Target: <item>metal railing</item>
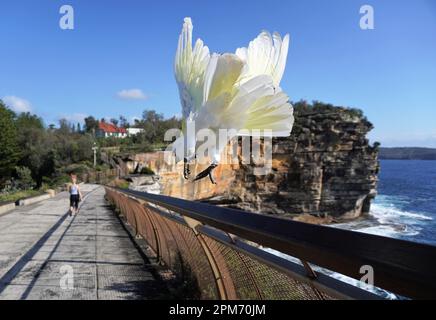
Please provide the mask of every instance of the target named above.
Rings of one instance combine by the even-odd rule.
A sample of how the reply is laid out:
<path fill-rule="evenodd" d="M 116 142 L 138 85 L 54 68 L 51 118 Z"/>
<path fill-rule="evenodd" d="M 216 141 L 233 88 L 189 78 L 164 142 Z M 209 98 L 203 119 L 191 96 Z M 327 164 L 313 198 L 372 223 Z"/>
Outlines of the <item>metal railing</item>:
<path fill-rule="evenodd" d="M 341 281 L 322 272 L 314 271 L 314 267 L 321 267 L 357 279 L 361 279 L 361 267 L 367 265 L 374 271 L 374 286 L 404 297 L 416 299 L 436 298 L 436 247 L 412 242 L 328 227 L 304 223 L 196 202 L 142 192 L 106 187 L 106 198 L 119 209 L 137 234 L 143 237 L 162 262 L 177 274 L 193 280 L 200 293 L 199 298 L 208 299 L 381 299 L 381 296 Z M 259 246 L 273 249 L 299 259 L 295 262 L 266 251 Z"/>

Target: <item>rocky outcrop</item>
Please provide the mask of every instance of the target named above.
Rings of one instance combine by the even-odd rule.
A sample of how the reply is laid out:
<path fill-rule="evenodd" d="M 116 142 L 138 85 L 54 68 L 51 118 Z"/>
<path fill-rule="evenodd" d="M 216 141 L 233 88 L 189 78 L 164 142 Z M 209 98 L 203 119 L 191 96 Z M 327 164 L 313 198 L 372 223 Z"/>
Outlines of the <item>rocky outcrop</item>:
<path fill-rule="evenodd" d="M 160 177 L 159 175 L 150 174 L 146 175 L 131 176 L 126 180 L 130 182 L 129 187 L 130 188 L 134 190 L 146 192 L 154 194 L 161 194 L 161 190 Z"/>
<path fill-rule="evenodd" d="M 168 164 L 164 160 L 167 155 L 163 152 L 138 154 L 124 157 L 123 162 L 127 171 L 134 172 L 138 167 L 147 166 L 159 175 L 160 193 L 192 200 L 206 200 L 218 204 L 266 214 L 276 214 L 284 216 L 298 215 L 327 216 L 346 218 L 356 218 L 368 212 L 371 200 L 376 194 L 377 175 L 379 167 L 377 157 L 377 148 L 369 145 L 366 135 L 372 128 L 372 124 L 357 110 L 340 108 L 318 103 L 311 105 L 300 103 L 295 106 L 295 124 L 290 137 L 274 139 L 272 148 L 273 154 L 272 171 L 264 176 L 254 174 L 255 164 L 243 164 L 239 156 L 239 163 L 220 165 L 215 172 L 218 184 L 214 185 L 207 179 L 195 183 L 184 180 L 182 176 L 183 164 Z M 193 175 L 203 170 L 205 166 L 195 166 Z"/>
<path fill-rule="evenodd" d="M 241 166 L 231 187 L 232 206 L 256 212 L 285 215 L 290 214 L 306 214 L 347 218 L 355 218 L 369 212 L 371 199 L 375 197 L 378 169 L 377 148 L 369 145 L 366 135 L 372 128 L 372 124 L 358 111 L 326 105 L 296 107 L 295 117 L 296 121 L 291 137 L 275 139 L 273 145 L 273 172 L 265 176 L 254 176 L 254 166 Z"/>
<path fill-rule="evenodd" d="M 160 193 L 166 195 L 191 200 L 200 200 L 207 199 L 224 194 L 227 199 L 228 195 L 227 193 L 230 185 L 234 180 L 236 172 L 239 167 L 238 165 L 220 165 L 215 171 L 217 178 L 217 184 L 211 184 L 209 179 L 204 179 L 195 183 L 184 179 L 182 175 L 183 169 L 183 163 L 174 163 L 171 152 L 158 151 L 158 152 L 143 153 L 120 156 L 115 160 L 124 167 L 125 171 L 133 173 L 138 167 L 146 167 L 153 171 L 159 178 Z M 133 176 L 136 182 L 129 178 L 133 182 L 130 186 L 132 189 L 146 191 L 149 186 L 149 182 L 140 182 L 134 173 Z M 191 168 L 193 176 L 205 169 L 208 165 L 196 165 Z M 152 188 L 156 191 L 156 186 Z"/>

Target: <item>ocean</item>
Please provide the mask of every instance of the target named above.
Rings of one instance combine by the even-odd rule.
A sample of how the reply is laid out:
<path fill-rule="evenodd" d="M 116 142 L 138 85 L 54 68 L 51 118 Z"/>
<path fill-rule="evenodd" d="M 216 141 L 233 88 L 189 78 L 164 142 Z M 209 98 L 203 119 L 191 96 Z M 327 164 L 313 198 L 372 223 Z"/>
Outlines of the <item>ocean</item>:
<path fill-rule="evenodd" d="M 401 239 L 434 245 L 436 245 L 436 161 L 426 160 L 380 160 L 381 170 L 379 174 L 378 194 L 372 203 L 370 213 L 367 218 L 347 223 L 335 224 L 329 226 Z M 388 299 L 396 299 L 400 298 L 393 294 L 338 273 L 318 267 L 313 266 L 315 271 L 324 273 L 340 280 L 378 294 Z M 298 259 L 269 248 L 263 248 L 267 251 L 296 263 L 300 263 Z"/>
<path fill-rule="evenodd" d="M 426 160 L 380 160 L 381 169 L 379 175 L 378 194 L 372 203 L 369 217 L 364 220 L 332 225 L 336 227 L 412 241 L 436 245 L 436 161 Z"/>

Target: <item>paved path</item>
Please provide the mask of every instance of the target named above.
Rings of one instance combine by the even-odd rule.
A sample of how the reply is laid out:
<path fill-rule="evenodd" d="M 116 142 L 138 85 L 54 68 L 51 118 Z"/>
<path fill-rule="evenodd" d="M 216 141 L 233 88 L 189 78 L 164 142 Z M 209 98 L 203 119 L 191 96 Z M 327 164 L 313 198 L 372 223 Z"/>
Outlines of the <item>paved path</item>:
<path fill-rule="evenodd" d="M 67 212 L 69 203 L 67 193 L 60 193 L 55 197 L 37 204 L 20 208 L 0 218 L 0 299 L 157 299 L 162 292 L 161 282 L 157 281 L 149 262 L 136 248 L 133 242 L 115 214 L 108 208 L 104 200 L 104 189 L 95 185 L 85 185 L 82 187 L 85 197 L 78 215 L 71 218 Z M 71 271 L 73 282 L 68 281 Z"/>

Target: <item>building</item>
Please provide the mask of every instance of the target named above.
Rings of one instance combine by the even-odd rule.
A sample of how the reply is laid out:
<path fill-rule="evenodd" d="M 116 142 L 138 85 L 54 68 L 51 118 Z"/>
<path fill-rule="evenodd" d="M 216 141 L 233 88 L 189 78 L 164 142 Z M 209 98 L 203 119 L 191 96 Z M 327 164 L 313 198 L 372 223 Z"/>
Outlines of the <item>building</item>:
<path fill-rule="evenodd" d="M 130 136 L 136 135 L 144 131 L 144 129 L 140 128 L 127 128 L 126 131 L 127 129 L 127 134 Z"/>
<path fill-rule="evenodd" d="M 110 137 L 123 138 L 127 137 L 127 130 L 124 128 L 120 128 L 116 126 L 113 124 L 100 121 L 96 132 L 96 136 L 98 137 L 102 137 L 106 138 Z"/>

